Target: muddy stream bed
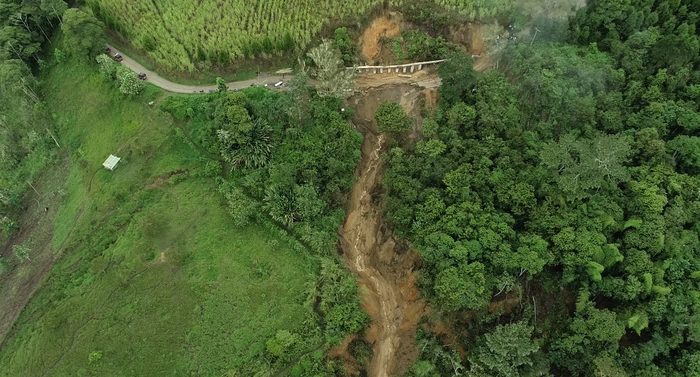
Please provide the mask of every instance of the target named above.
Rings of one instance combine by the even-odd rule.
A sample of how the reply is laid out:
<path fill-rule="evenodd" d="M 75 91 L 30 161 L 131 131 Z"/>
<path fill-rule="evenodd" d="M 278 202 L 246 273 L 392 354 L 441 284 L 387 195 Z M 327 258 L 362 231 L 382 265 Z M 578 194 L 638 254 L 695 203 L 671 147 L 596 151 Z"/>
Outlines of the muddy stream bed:
<path fill-rule="evenodd" d="M 425 309 L 415 285 L 416 277 L 412 270 L 417 258 L 416 253 L 395 239 L 384 223 L 381 207 L 381 181 L 383 170 L 382 156 L 390 142 L 384 135 L 377 134 L 373 118 L 374 111 L 383 100 L 399 101 L 409 113 L 414 114 L 413 110 L 422 91 L 412 86 L 399 85 L 370 90 L 349 100 L 350 104 L 356 111 L 353 122 L 358 130 L 363 133 L 362 157 L 356 172 L 357 180 L 351 191 L 347 211 L 348 215 L 340 231 L 343 260 L 357 277 L 363 309 L 371 316 L 372 323 L 364 338 L 373 346 L 373 357 L 367 374 L 372 377 L 387 377 L 403 372 L 418 357 L 414 337 L 417 323 Z"/>

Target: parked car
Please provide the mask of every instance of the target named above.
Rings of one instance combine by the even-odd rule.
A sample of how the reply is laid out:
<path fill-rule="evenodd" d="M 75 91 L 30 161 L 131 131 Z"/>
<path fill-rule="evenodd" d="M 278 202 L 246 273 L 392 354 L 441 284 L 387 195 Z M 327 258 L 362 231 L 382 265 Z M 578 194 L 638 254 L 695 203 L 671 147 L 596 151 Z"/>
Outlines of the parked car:
<path fill-rule="evenodd" d="M 277 83 L 273 85 L 276 87 L 280 87 L 284 85 L 284 82 L 283 81 L 279 81 L 281 82 L 277 82 Z"/>
<path fill-rule="evenodd" d="M 114 59 L 119 62 L 121 62 L 123 59 L 123 57 L 118 53 L 114 55 Z"/>
<path fill-rule="evenodd" d="M 144 82 L 147 78 L 147 75 L 144 73 L 140 73 L 137 75 L 140 80 L 144 80 Z"/>
<path fill-rule="evenodd" d="M 110 47 L 106 47 L 105 46 L 104 51 L 106 54 L 110 54 L 111 53 L 111 49 Z"/>

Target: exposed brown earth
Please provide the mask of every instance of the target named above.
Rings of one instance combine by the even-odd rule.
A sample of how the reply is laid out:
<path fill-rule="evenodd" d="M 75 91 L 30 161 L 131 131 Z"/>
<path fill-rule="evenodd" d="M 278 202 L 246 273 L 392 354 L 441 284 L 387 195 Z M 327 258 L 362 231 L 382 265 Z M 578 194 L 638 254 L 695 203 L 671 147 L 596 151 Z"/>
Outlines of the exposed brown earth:
<path fill-rule="evenodd" d="M 360 49 L 360 54 L 365 63 L 370 64 L 376 63 L 382 52 L 383 41 L 387 39 L 401 35 L 400 20 L 400 16 L 397 14 L 387 13 L 375 19 L 363 33 L 358 42 Z"/>
<path fill-rule="evenodd" d="M 399 374 L 416 359 L 418 353 L 414 341 L 416 326 L 426 309 L 415 286 L 416 276 L 412 270 L 418 255 L 405 245 L 400 244 L 384 223 L 380 200 L 383 165 L 380 157 L 389 144 L 388 137 L 377 134 L 373 115 L 380 103 L 386 100 L 392 100 L 401 103 L 405 110 L 412 115 L 419 113 L 418 103 L 423 91 L 407 85 L 397 85 L 372 89 L 349 100 L 351 105 L 356 111 L 353 122 L 364 135 L 362 158 L 355 175 L 358 179 L 350 194 L 346 220 L 341 230 L 341 245 L 344 259 L 350 269 L 356 274 L 360 287 L 362 306 L 369 314 L 373 322 L 366 334 L 366 340 L 373 345 L 373 355 L 368 376 L 384 377 Z"/>

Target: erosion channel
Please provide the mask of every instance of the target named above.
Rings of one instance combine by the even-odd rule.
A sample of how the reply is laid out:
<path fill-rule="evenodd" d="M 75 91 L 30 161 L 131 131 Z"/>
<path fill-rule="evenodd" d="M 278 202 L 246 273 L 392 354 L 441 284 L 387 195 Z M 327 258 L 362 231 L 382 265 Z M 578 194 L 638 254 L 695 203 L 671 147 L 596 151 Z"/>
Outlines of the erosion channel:
<path fill-rule="evenodd" d="M 373 345 L 373 356 L 367 375 L 374 377 L 393 376 L 405 370 L 418 357 L 414 341 L 416 325 L 425 307 L 418 298 L 419 294 L 415 286 L 416 277 L 412 270 L 417 256 L 405 245 L 396 240 L 384 223 L 381 207 L 381 181 L 383 170 L 381 154 L 386 151 L 390 141 L 386 136 L 378 134 L 373 118 L 374 112 L 382 101 L 390 100 L 399 102 L 410 115 L 419 117 L 418 100 L 424 94 L 422 89 L 408 85 L 395 85 L 372 89 L 349 99 L 349 105 L 356 110 L 353 122 L 358 131 L 363 133 L 362 157 L 356 172 L 357 180 L 351 191 L 347 211 L 348 215 L 340 231 L 343 258 L 349 268 L 357 276 L 363 308 L 369 313 L 373 323 L 366 333 L 366 340 Z"/>

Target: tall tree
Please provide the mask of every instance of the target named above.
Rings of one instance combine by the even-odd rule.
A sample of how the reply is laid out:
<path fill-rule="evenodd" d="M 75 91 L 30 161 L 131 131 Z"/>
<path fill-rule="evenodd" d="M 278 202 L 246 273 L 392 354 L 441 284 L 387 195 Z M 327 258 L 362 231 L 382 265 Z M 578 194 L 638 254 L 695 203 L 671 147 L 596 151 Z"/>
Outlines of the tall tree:
<path fill-rule="evenodd" d="M 442 80 L 442 84 L 440 92 L 441 102 L 448 106 L 462 101 L 466 99 L 467 95 L 471 93 L 474 88 L 477 81 L 477 73 L 473 70 L 474 62 L 470 56 L 460 52 L 456 52 L 449 55 L 446 62 L 440 64 L 439 69 L 440 76 Z"/>
<path fill-rule="evenodd" d="M 93 16 L 79 9 L 73 8 L 65 11 L 63 23 L 61 27 L 64 33 L 64 44 L 69 54 L 79 58 L 93 58 L 103 51 L 106 40 L 104 32 L 104 24 Z"/>
<path fill-rule="evenodd" d="M 308 56 L 314 61 L 314 68 L 311 73 L 320 81 L 317 87 L 318 95 L 322 97 L 330 97 L 345 98 L 351 96 L 355 77 L 353 70 L 345 68 L 344 64 L 339 52 L 332 41 L 328 41 L 324 40 L 320 45 L 310 50 Z"/>
<path fill-rule="evenodd" d="M 394 136 L 398 136 L 404 132 L 410 130 L 414 123 L 413 119 L 406 114 L 399 103 L 390 101 L 386 101 L 380 104 L 375 113 L 374 117 L 377 123 L 378 128 L 380 132 Z"/>
<path fill-rule="evenodd" d="M 67 3 L 63 0 L 41 0 L 40 7 L 42 11 L 46 14 L 48 19 L 57 18 L 59 19 L 60 23 L 63 23 L 63 16 L 64 12 L 68 9 Z"/>
<path fill-rule="evenodd" d="M 617 135 L 599 135 L 592 139 L 581 139 L 569 134 L 564 136 L 556 143 L 548 143 L 542 150 L 540 157 L 544 165 L 552 171 L 561 190 L 575 197 L 582 197 L 588 194 L 591 189 L 597 190 L 606 185 L 616 185 L 629 179 L 629 173 L 624 165 L 631 152 L 629 143 L 623 138 Z"/>
<path fill-rule="evenodd" d="M 534 358 L 539 350 L 539 346 L 532 341 L 533 327 L 520 322 L 506 325 L 499 325 L 492 331 L 485 335 L 485 344 L 479 348 L 475 354 L 470 357 L 470 370 L 467 374 L 471 377 L 508 377 L 545 376 L 549 375 L 547 365 Z"/>

